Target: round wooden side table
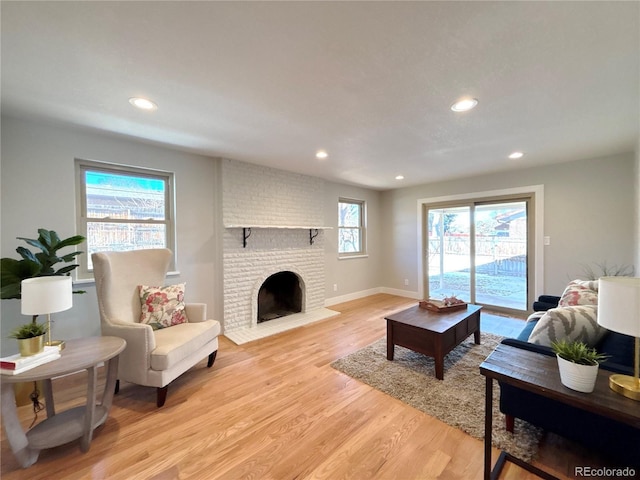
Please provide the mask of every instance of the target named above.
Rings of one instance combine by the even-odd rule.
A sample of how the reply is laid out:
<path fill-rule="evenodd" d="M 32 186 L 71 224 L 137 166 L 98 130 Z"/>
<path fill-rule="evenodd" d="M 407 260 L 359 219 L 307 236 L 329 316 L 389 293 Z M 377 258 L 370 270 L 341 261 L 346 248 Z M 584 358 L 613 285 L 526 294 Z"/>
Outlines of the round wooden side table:
<path fill-rule="evenodd" d="M 37 461 L 39 454 L 42 449 L 58 446 L 80 438 L 80 445 L 83 452 L 88 451 L 94 430 L 106 421 L 112 403 L 117 376 L 119 354 L 125 349 L 126 343 L 122 338 L 105 336 L 68 340 L 60 358 L 17 375 L 0 375 L 2 385 L 0 402 L 5 431 L 12 450 L 23 468 L 27 468 Z M 18 418 L 13 385 L 20 382 L 40 381 L 44 382 L 44 394 L 47 418 L 25 433 Z M 52 378 L 77 372 L 83 370 L 88 370 L 87 405 L 73 408 L 57 414 L 55 411 L 52 386 Z M 106 366 L 106 382 L 101 401 L 96 403 L 97 367 L 104 362 Z"/>

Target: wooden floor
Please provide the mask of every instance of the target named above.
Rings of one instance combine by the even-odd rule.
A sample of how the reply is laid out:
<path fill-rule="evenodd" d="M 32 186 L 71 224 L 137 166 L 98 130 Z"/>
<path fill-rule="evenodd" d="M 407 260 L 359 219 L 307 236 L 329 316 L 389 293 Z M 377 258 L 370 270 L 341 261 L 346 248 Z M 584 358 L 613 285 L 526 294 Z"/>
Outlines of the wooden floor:
<path fill-rule="evenodd" d="M 166 405 L 158 410 L 155 405 L 155 389 L 123 383 L 106 423 L 96 431 L 89 452 L 82 454 L 77 442 L 41 452 L 38 462 L 28 469 L 20 469 L 3 434 L 1 448 L 1 479 L 73 479 L 256 479 L 481 479 L 483 474 L 483 446 L 482 442 L 331 368 L 328 364 L 385 336 L 385 314 L 415 305 L 415 300 L 381 294 L 331 307 L 342 315 L 239 347 L 222 336 L 215 366 L 207 370 L 206 359 L 171 384 Z M 574 465 L 594 465 L 587 453 L 558 439 L 546 438 L 537 464 L 562 479 L 573 478 Z M 84 403 L 84 374 L 54 380 L 57 410 Z M 509 463 L 500 479 L 531 479 L 538 478 Z M 23 425 L 28 426 L 33 416 L 29 406 L 19 408 Z"/>

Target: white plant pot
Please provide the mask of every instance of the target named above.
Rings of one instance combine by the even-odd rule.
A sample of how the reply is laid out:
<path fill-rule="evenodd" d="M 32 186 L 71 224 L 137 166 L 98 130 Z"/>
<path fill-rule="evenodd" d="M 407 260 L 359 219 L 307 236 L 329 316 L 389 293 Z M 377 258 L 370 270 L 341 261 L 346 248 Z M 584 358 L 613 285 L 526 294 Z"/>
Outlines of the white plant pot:
<path fill-rule="evenodd" d="M 574 363 L 566 360 L 557 355 L 556 355 L 558 363 L 561 381 L 561 383 L 570 389 L 585 393 L 589 393 L 594 390 L 599 366 L 598 364 L 592 365 L 583 365 Z"/>

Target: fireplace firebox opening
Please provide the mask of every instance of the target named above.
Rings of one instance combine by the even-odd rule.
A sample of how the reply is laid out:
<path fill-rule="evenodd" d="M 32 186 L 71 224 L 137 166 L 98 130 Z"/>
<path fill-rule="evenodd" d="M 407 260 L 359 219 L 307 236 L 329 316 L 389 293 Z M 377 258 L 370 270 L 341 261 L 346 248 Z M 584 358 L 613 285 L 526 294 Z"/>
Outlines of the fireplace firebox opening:
<path fill-rule="evenodd" d="M 274 274 L 267 278 L 259 289 L 257 301 L 258 305 L 258 315 L 257 322 L 259 323 L 297 313 L 302 312 L 302 291 L 299 277 L 294 273 L 290 271 L 282 271 Z"/>

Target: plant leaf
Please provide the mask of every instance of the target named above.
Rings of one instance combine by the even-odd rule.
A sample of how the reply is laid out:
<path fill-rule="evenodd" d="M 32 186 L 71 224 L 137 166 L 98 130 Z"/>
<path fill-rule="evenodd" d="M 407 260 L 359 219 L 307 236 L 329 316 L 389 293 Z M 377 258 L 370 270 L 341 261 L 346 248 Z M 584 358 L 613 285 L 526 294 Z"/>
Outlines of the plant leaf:
<path fill-rule="evenodd" d="M 60 242 L 60 238 L 56 232 L 52 230 L 48 232 L 49 236 L 49 240 L 47 243 L 49 250 L 52 254 L 61 247 L 59 246 Z"/>
<path fill-rule="evenodd" d="M 20 287 L 20 283 L 15 283 L 0 287 L 0 299 L 20 299 L 21 297 Z"/>
<path fill-rule="evenodd" d="M 72 271 L 80 265 L 77 264 L 72 264 L 74 265 L 69 265 L 59 269 L 60 270 L 55 271 L 54 275 L 57 276 L 62 276 L 67 274 Z"/>
<path fill-rule="evenodd" d="M 49 247 L 52 246 L 52 234 L 55 234 L 55 232 L 40 228 L 41 229 L 38 229 L 39 236 L 38 240 L 41 241 L 42 244 L 47 246 L 47 250 L 49 250 Z"/>
<path fill-rule="evenodd" d="M 77 255 L 84 253 L 85 252 L 79 251 L 77 251 L 60 257 L 61 261 L 68 262 L 72 261 Z"/>
<path fill-rule="evenodd" d="M 61 241 L 57 244 L 56 249 L 57 250 L 64 247 L 78 245 L 84 242 L 86 239 L 85 237 L 80 235 L 76 235 L 68 238 Z"/>
<path fill-rule="evenodd" d="M 46 253 L 48 253 L 48 248 L 42 243 L 38 240 L 21 237 L 17 237 L 17 239 L 25 241 L 28 244 L 41 250 Z M 20 248 L 25 248 L 23 247 L 17 247 Z"/>
<path fill-rule="evenodd" d="M 34 253 L 24 247 L 20 246 L 21 247 L 17 247 L 16 252 L 24 259 L 28 261 L 31 261 L 35 263 L 41 264 L 41 262 L 39 261 Z"/>
<path fill-rule="evenodd" d="M 2 258 L 0 261 L 0 277 L 1 293 L 0 298 L 4 299 L 15 298 L 20 298 L 21 281 L 25 279 L 34 277 L 40 275 L 41 267 L 38 263 L 27 260 L 17 260 L 10 258 Z"/>

